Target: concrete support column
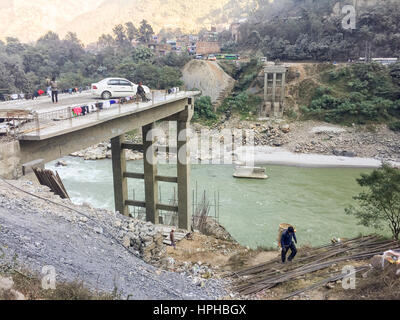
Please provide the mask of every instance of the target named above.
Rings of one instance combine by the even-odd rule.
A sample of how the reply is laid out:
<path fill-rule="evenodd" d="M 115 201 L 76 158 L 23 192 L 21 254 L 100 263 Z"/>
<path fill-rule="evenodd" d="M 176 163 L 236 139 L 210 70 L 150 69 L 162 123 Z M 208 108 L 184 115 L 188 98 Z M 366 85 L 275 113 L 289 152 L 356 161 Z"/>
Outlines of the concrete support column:
<path fill-rule="evenodd" d="M 124 215 L 129 216 L 129 211 L 128 207 L 125 202 L 128 198 L 127 180 L 124 176 L 124 172 L 126 172 L 126 164 L 125 151 L 121 147 L 124 140 L 124 135 L 111 139 L 112 158 L 113 176 L 114 189 L 115 209 L 117 211 Z"/>
<path fill-rule="evenodd" d="M 276 116 L 276 104 L 276 84 L 277 76 L 276 72 L 273 73 L 273 77 L 272 94 L 272 105 L 274 113 L 274 116 Z"/>
<path fill-rule="evenodd" d="M 177 122 L 177 133 L 178 137 L 177 142 L 178 157 L 177 166 L 178 190 L 178 210 L 179 228 L 183 229 L 190 230 L 192 225 L 192 216 L 190 176 L 190 161 L 189 138 L 190 121 L 193 115 L 193 106 L 189 105 L 186 111 L 181 113 Z"/>
<path fill-rule="evenodd" d="M 264 101 L 267 101 L 268 99 L 268 73 L 265 73 L 264 86 Z"/>
<path fill-rule="evenodd" d="M 159 224 L 159 212 L 157 208 L 158 194 L 158 183 L 156 177 L 158 172 L 157 163 L 157 158 L 155 149 L 154 145 L 155 139 L 153 129 L 155 129 L 155 123 L 152 123 L 143 127 L 142 128 L 143 141 L 144 157 L 144 176 L 145 190 L 146 212 L 146 220 L 155 224 Z"/>
<path fill-rule="evenodd" d="M 280 110 L 283 117 L 284 105 L 285 97 L 286 97 L 285 93 L 286 73 L 282 73 L 282 77 L 281 92 L 281 93 Z"/>

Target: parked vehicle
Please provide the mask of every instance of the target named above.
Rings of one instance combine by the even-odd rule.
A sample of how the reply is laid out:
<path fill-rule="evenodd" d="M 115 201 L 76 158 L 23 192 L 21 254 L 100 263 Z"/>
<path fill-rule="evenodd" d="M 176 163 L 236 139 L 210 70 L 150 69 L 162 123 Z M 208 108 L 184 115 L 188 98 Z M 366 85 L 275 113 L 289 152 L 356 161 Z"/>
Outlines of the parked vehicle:
<path fill-rule="evenodd" d="M 203 59 L 203 55 L 198 54 L 198 56 L 197 54 L 195 58 L 198 60 L 202 60 Z"/>
<path fill-rule="evenodd" d="M 138 85 L 133 83 L 126 79 L 122 78 L 106 78 L 97 83 L 91 84 L 91 92 L 95 97 L 99 97 L 106 100 L 112 98 L 132 96 L 136 95 Z M 145 90 L 146 94 L 150 94 L 151 90 L 146 86 L 142 86 Z"/>
<path fill-rule="evenodd" d="M 207 60 L 212 61 L 216 61 L 217 59 L 215 55 L 213 54 L 211 54 L 209 55 Z"/>
<path fill-rule="evenodd" d="M 240 60 L 240 55 L 238 54 L 226 54 L 225 57 L 226 60 Z"/>

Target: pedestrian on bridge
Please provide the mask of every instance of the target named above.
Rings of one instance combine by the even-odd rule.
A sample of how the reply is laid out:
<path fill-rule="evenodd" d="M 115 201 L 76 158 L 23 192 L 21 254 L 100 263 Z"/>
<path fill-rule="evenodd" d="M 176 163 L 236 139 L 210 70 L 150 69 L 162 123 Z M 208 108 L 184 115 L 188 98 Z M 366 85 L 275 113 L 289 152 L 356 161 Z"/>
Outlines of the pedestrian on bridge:
<path fill-rule="evenodd" d="M 147 99 L 145 90 L 144 90 L 142 82 L 139 82 L 139 84 L 137 90 L 137 95 L 141 97 L 142 101 L 145 102 L 149 101 L 149 99 Z"/>
<path fill-rule="evenodd" d="M 291 252 L 291 253 L 288 259 L 289 263 L 293 260 L 297 253 L 297 250 L 295 245 L 293 242 L 293 238 L 297 245 L 297 239 L 295 233 L 295 231 L 293 227 L 289 227 L 288 229 L 283 231 L 281 237 L 281 243 L 282 251 L 281 253 L 282 263 L 286 263 L 286 256 L 290 248 Z"/>
<path fill-rule="evenodd" d="M 52 102 L 54 103 L 58 103 L 58 84 L 55 77 L 53 77 L 50 83 L 51 89 Z"/>

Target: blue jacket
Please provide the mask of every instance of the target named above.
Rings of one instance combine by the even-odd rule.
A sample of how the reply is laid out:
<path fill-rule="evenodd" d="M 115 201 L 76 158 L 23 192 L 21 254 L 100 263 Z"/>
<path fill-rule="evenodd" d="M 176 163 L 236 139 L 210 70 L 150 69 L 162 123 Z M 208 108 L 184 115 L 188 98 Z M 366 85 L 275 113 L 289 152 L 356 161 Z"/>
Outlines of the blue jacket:
<path fill-rule="evenodd" d="M 282 248 L 290 246 L 293 242 L 293 238 L 295 241 L 297 245 L 297 239 L 295 233 L 291 234 L 289 234 L 288 230 L 284 230 L 282 233 L 281 240 L 281 244 Z"/>

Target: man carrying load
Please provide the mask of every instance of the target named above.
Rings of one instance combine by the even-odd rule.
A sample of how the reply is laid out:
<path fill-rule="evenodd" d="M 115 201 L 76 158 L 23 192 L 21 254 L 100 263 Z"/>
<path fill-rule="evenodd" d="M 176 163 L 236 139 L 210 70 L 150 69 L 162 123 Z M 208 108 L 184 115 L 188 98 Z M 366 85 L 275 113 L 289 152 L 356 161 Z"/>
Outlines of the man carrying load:
<path fill-rule="evenodd" d="M 289 227 L 288 229 L 283 231 L 281 237 L 280 243 L 281 243 L 282 250 L 281 255 L 282 259 L 282 263 L 285 263 L 286 260 L 286 256 L 289 249 L 291 250 L 291 253 L 288 259 L 289 263 L 293 260 L 297 253 L 297 250 L 295 245 L 293 242 L 293 238 L 297 245 L 297 239 L 295 233 L 295 231 L 293 227 Z"/>

